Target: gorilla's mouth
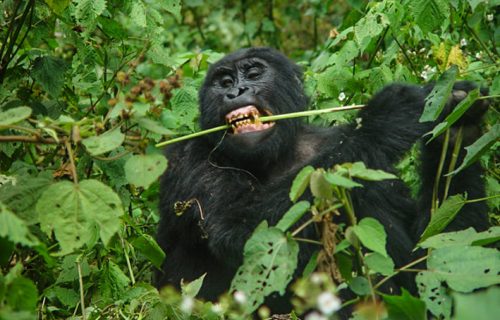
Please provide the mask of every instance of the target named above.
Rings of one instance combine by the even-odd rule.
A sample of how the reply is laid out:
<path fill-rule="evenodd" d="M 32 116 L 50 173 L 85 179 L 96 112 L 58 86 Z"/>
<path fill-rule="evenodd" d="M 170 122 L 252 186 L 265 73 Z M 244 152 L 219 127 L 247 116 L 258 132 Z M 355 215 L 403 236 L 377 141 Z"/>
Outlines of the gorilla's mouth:
<path fill-rule="evenodd" d="M 262 131 L 272 127 L 276 124 L 273 122 L 262 123 L 260 119 L 261 113 L 257 107 L 253 105 L 242 107 L 234 110 L 230 112 L 225 116 L 226 122 L 230 125 L 233 130 L 232 134 L 239 134 Z M 266 115 L 272 115 L 272 113 L 266 110 L 261 111 Z"/>

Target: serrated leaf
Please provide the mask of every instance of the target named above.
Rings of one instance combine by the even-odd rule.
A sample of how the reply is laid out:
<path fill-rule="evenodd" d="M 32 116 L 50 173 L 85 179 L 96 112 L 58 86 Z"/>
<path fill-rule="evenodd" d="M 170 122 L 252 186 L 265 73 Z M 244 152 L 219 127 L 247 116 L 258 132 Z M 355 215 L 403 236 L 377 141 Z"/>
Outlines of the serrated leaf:
<path fill-rule="evenodd" d="M 125 164 L 124 168 L 126 177 L 128 182 L 136 186 L 143 187 L 147 189 L 151 184 L 157 180 L 162 173 L 166 170 L 167 166 L 167 160 L 163 155 L 159 154 L 152 154 L 148 155 L 135 155 L 129 158 Z"/>
<path fill-rule="evenodd" d="M 82 140 L 82 143 L 90 154 L 96 156 L 113 150 L 121 146 L 125 138 L 125 134 L 121 133 L 120 128 L 116 128 L 102 134 L 98 136 L 93 136 Z"/>
<path fill-rule="evenodd" d="M 50 8 L 56 13 L 60 15 L 65 9 L 69 6 L 70 0 L 45 0 L 45 1 Z"/>
<path fill-rule="evenodd" d="M 42 57 L 38 57 L 34 60 L 33 67 L 31 71 L 31 75 L 33 79 L 39 83 L 45 91 L 49 93 L 52 97 L 57 98 L 61 92 L 64 84 L 65 74 L 67 67 L 66 62 L 62 59 L 51 56 L 44 56 Z"/>
<path fill-rule="evenodd" d="M 172 99 L 170 101 L 172 108 L 173 113 L 175 117 L 178 121 L 178 126 L 186 126 L 194 131 L 195 129 L 195 121 L 199 114 L 198 103 L 198 93 L 196 88 L 192 86 L 185 86 L 181 88 L 174 90 Z"/>
<path fill-rule="evenodd" d="M 461 164 L 457 169 L 451 172 L 446 175 L 454 175 L 466 168 L 476 161 L 483 154 L 488 151 L 491 146 L 500 139 L 500 124 L 497 123 L 486 133 L 477 140 L 471 145 L 465 148 L 467 152 L 466 156 Z"/>
<path fill-rule="evenodd" d="M 394 263 L 392 259 L 388 256 L 384 256 L 376 252 L 372 253 L 365 255 L 364 260 L 370 270 L 374 271 L 386 276 L 390 275 L 394 273 Z"/>
<path fill-rule="evenodd" d="M 364 218 L 356 225 L 351 228 L 361 242 L 365 247 L 386 257 L 388 257 L 386 250 L 386 234 L 383 226 L 380 222 L 373 218 L 367 217 L 369 218 Z"/>
<path fill-rule="evenodd" d="M 181 4 L 181 0 L 164 0 L 159 3 L 162 8 L 163 9 L 173 14 L 177 21 L 181 21 L 182 20 L 181 11 L 182 7 Z"/>
<path fill-rule="evenodd" d="M 75 307 L 79 302 L 80 301 L 79 294 L 74 290 L 58 286 L 55 286 L 55 287 L 48 289 L 47 292 L 43 292 L 48 296 L 52 295 L 56 296 L 59 301 L 65 306 L 71 307 Z"/>
<path fill-rule="evenodd" d="M 204 274 L 198 278 L 188 283 L 183 283 L 181 284 L 182 294 L 183 297 L 189 297 L 194 298 L 199 292 L 203 284 L 204 279 L 206 275 L 206 273 Z"/>
<path fill-rule="evenodd" d="M 310 207 L 310 203 L 307 201 L 300 201 L 292 206 L 283 216 L 279 221 L 275 227 L 281 230 L 281 231 L 285 232 L 292 226 L 308 211 Z"/>
<path fill-rule="evenodd" d="M 141 234 L 131 242 L 132 246 L 142 254 L 147 257 L 152 264 L 159 269 L 161 269 L 161 266 L 166 256 L 164 252 L 158 244 L 153 237 L 147 234 Z"/>
<path fill-rule="evenodd" d="M 0 236 L 8 239 L 14 243 L 19 243 L 23 245 L 29 246 L 33 246 L 39 243 L 37 238 L 29 231 L 28 226 L 26 222 L 19 218 L 2 203 L 0 201 Z"/>
<path fill-rule="evenodd" d="M 92 240 L 97 232 L 106 246 L 112 237 L 120 228 L 121 222 L 119 217 L 123 215 L 123 210 L 120 198 L 111 188 L 96 180 L 85 180 L 77 184 L 66 181 L 59 182 L 48 187 L 38 201 L 36 208 L 43 231 L 50 235 L 53 231 L 59 243 L 61 250 L 60 254 L 64 255 L 70 253 L 88 243 Z"/>
<path fill-rule="evenodd" d="M 105 301 L 111 302 L 120 299 L 125 293 L 130 281 L 126 274 L 121 270 L 119 266 L 112 261 L 108 260 L 107 264 L 105 264 L 100 273 L 99 281 L 97 281 L 99 288 L 99 294 L 106 299 Z"/>
<path fill-rule="evenodd" d="M 413 296 L 407 291 L 403 287 L 401 296 L 397 296 L 383 295 L 383 298 L 388 310 L 388 319 L 391 320 L 403 319 L 410 320 L 423 320 L 427 319 L 426 314 L 426 307 L 425 303 L 421 300 Z"/>
<path fill-rule="evenodd" d="M 292 202 L 296 202 L 302 195 L 306 189 L 309 184 L 311 175 L 314 171 L 314 168 L 311 166 L 307 166 L 303 168 L 302 168 L 300 172 L 298 173 L 293 182 L 290 191 L 289 196 Z"/>
<path fill-rule="evenodd" d="M 17 123 L 30 117 L 32 112 L 31 108 L 22 106 L 24 107 L 18 107 L 14 108 L 4 111 L 0 112 L 0 126 L 5 126 Z"/>
<path fill-rule="evenodd" d="M 15 310 L 35 311 L 36 306 L 38 299 L 38 293 L 37 288 L 31 279 L 26 278 L 21 276 L 17 276 L 9 282 L 7 286 L 7 290 L 6 301 L 7 305 Z"/>
<path fill-rule="evenodd" d="M 147 26 L 146 9 L 142 1 L 141 0 L 132 2 L 131 10 L 130 13 L 130 17 L 133 23 L 138 26 L 142 28 L 144 28 Z"/>
<path fill-rule="evenodd" d="M 440 27 L 448 17 L 450 13 L 449 3 L 444 0 L 414 0 L 409 2 L 410 8 L 408 12 L 413 15 L 415 21 L 424 32 L 429 32 L 435 29 Z"/>
<path fill-rule="evenodd" d="M 433 121 L 437 119 L 437 118 L 444 108 L 449 98 L 459 69 L 455 66 L 451 66 L 448 70 L 444 72 L 435 85 L 432 90 L 429 94 L 425 99 L 425 106 L 422 114 L 419 120 L 421 122 Z"/>
<path fill-rule="evenodd" d="M 87 33 L 93 31 L 96 25 L 96 21 L 97 17 L 103 13 L 106 8 L 106 0 L 75 0 L 76 4 L 75 13 L 75 17 L 78 22 L 85 28 Z"/>
<path fill-rule="evenodd" d="M 462 207 L 464 206 L 466 198 L 461 195 L 454 195 L 445 200 L 436 211 L 432 215 L 429 223 L 421 236 L 420 241 L 423 241 L 432 236 L 437 234 L 443 230 L 455 217 Z"/>
<path fill-rule="evenodd" d="M 472 228 L 455 232 L 443 233 L 430 237 L 424 241 L 419 244 L 419 247 L 426 248 L 440 248 L 452 246 L 486 245 L 500 240 L 500 226 L 494 226 L 483 232 L 477 232 Z"/>

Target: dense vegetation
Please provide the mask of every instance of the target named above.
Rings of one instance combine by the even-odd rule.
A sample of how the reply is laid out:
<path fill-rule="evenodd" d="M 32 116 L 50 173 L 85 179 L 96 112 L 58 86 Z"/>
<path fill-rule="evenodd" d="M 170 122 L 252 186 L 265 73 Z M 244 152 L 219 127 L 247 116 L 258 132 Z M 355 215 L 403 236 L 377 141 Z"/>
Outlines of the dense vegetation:
<path fill-rule="evenodd" d="M 488 198 L 467 200 L 467 195 L 450 195 L 436 210 L 419 246 L 428 250 L 426 270 L 412 269 L 413 263 L 397 271 L 385 250 L 385 230 L 374 218 L 356 221 L 355 212 L 349 210 L 352 226 L 325 226 L 341 229 L 345 240 L 320 239 L 330 256 L 335 255 L 338 265 L 317 264 L 321 259 L 311 260 L 302 279 L 295 283 L 293 303 L 297 314 L 310 309 L 316 310 L 308 319 L 335 318 L 335 313 L 341 306 L 335 291 L 348 286 L 359 296 L 343 305 L 355 305 L 356 319 L 424 319 L 429 312 L 438 318 L 487 319 L 499 313 L 500 289 L 493 286 L 499 283 L 500 255 L 496 248 L 500 234 L 500 189 L 498 99 L 500 95 L 498 1 L 474 0 L 293 1 L 103 0 L 3 0 L 0 9 L 0 319 L 187 319 L 243 318 L 254 309 L 251 302 L 262 302 L 265 294 L 285 289 L 296 264 L 296 230 L 288 230 L 304 213 L 316 221 L 342 206 L 349 209 L 349 190 L 360 186 L 350 178 L 385 179 L 388 174 L 364 168 L 363 163 L 347 164 L 334 168 L 304 168 L 291 187 L 290 198 L 295 201 L 308 186 L 317 198 L 313 204 L 298 201 L 277 226 L 261 225 L 246 245 L 244 271 L 233 283 L 238 293 L 221 297 L 219 304 L 206 303 L 193 299 L 203 279 L 186 285 L 181 294 L 168 287 L 160 293 L 150 285 L 152 266 L 159 266 L 165 257 L 153 238 L 157 221 L 158 177 L 169 166 L 156 143 L 198 130 L 197 91 L 209 64 L 231 50 L 254 44 L 276 47 L 304 66 L 307 91 L 311 98 L 311 110 L 365 102 L 388 82 L 425 83 L 436 80 L 438 89 L 432 98 L 434 109 L 426 109 L 426 118 L 436 118 L 456 79 L 468 79 L 489 88 L 492 103 L 485 120 L 483 136 L 469 148 L 464 162 L 442 170 L 457 171 L 477 160 L 484 164 Z M 477 233 L 471 229 L 451 234 L 439 234 L 465 201 L 488 201 L 493 226 L 488 232 Z M 378 294 L 377 286 L 397 272 L 419 272 L 420 297 Z M 399 164 L 400 175 L 415 191 L 418 187 L 416 149 Z M 355 119 L 356 111 L 311 116 L 306 120 L 328 126 Z M 431 134 L 446 136 L 450 125 L 479 97 L 476 91 Z M 364 253 L 356 274 L 343 253 L 349 246 Z M 264 265 L 274 280 L 271 287 L 260 288 L 256 269 Z M 272 257 L 257 245 L 263 241 L 278 249 Z M 272 274 L 273 264 L 285 265 L 290 274 Z M 263 318 L 270 316 L 266 306 L 256 311 Z"/>

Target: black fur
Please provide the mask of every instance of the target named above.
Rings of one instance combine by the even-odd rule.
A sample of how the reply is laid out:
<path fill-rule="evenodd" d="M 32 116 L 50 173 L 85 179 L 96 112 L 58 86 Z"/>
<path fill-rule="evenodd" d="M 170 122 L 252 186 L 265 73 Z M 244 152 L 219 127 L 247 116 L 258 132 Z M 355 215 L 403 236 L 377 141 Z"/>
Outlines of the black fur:
<path fill-rule="evenodd" d="M 161 180 L 160 210 L 161 216 L 157 238 L 167 256 L 162 269 L 156 274 L 156 285 L 160 287 L 168 283 L 178 287 L 182 279 L 190 281 L 207 274 L 199 296 L 213 301 L 228 288 L 236 269 L 241 263 L 244 244 L 256 226 L 264 219 L 271 225 L 275 224 L 291 205 L 288 195 L 292 180 L 303 166 L 328 167 L 338 163 L 362 161 L 370 168 L 394 172 L 394 165 L 424 133 L 428 132 L 435 124 L 418 122 L 430 87 L 394 84 L 380 91 L 359 114 L 362 123 L 326 128 L 311 127 L 298 119 L 279 121 L 268 136 L 239 140 L 225 133 L 213 134 L 171 146 L 165 151 L 170 165 Z M 225 115 L 230 111 L 245 105 L 256 105 L 277 114 L 304 110 L 309 102 L 302 88 L 302 74 L 297 66 L 277 51 L 266 48 L 252 48 L 238 51 L 225 57 L 210 68 L 200 93 L 201 125 L 203 129 L 223 124 Z M 352 193 L 356 215 L 360 218 L 368 216 L 375 217 L 385 226 L 388 236 L 387 249 L 399 267 L 411 261 L 411 252 L 417 239 L 428 221 L 431 192 L 441 147 L 441 138 L 422 148 L 422 178 L 424 186 L 419 203 L 410 197 L 407 186 L 401 181 L 363 182 L 365 188 L 357 188 Z M 475 164 L 453 179 L 454 184 L 450 194 L 467 192 L 470 198 L 484 197 L 480 166 Z M 457 229 L 473 226 L 480 231 L 488 227 L 488 221 L 484 204 L 466 205 L 449 229 Z M 414 292 L 413 278 L 402 276 L 391 285 L 396 292 L 401 285 Z M 308 261 L 312 248 L 302 245 L 299 257 L 299 269 Z M 257 77 L 246 76 L 247 64 L 256 62 L 262 66 Z M 175 215 L 174 204 L 178 201 L 191 201 L 191 205 L 180 215 Z M 478 134 L 479 114 L 464 124 Z M 457 85 L 456 90 L 468 91 L 474 88 L 472 84 L 463 82 Z M 314 238 L 314 232 L 306 229 L 301 236 Z M 222 85 L 224 76 L 232 76 L 229 84 Z M 450 99 L 449 109 L 458 102 Z"/>

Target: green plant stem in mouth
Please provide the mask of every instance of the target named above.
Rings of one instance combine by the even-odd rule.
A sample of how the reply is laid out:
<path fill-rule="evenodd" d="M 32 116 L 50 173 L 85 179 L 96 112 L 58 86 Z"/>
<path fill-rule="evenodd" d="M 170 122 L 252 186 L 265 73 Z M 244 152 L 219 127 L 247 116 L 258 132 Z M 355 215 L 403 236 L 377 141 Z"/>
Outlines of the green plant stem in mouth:
<path fill-rule="evenodd" d="M 332 112 L 336 112 L 359 109 L 362 109 L 366 105 L 354 105 L 350 106 L 335 107 L 324 109 L 303 111 L 291 113 L 276 115 L 259 117 L 261 122 L 271 122 L 280 120 L 287 119 L 310 116 L 323 114 Z M 167 140 L 156 144 L 156 147 L 162 147 L 171 144 L 190 139 L 216 132 L 228 129 L 231 125 L 226 124 L 191 134 Z"/>

